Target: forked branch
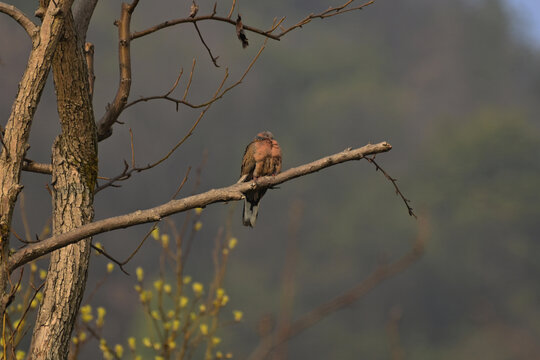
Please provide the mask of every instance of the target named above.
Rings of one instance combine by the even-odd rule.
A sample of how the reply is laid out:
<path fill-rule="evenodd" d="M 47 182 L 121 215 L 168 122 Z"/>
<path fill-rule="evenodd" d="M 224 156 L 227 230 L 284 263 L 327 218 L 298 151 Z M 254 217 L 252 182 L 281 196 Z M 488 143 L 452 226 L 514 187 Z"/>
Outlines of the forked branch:
<path fill-rule="evenodd" d="M 386 152 L 393 148 L 386 141 L 378 144 L 371 144 L 352 150 L 348 149 L 339 153 L 325 157 L 316 161 L 290 169 L 278 175 L 259 178 L 256 182 L 241 183 L 218 189 L 213 189 L 203 193 L 176 200 L 172 200 L 159 206 L 152 208 L 93 222 L 66 233 L 55 235 L 38 243 L 32 244 L 16 252 L 10 257 L 8 266 L 11 271 L 24 264 L 40 257 L 52 251 L 95 235 L 117 229 L 129 227 L 134 225 L 158 221 L 167 216 L 199 207 L 204 207 L 210 204 L 221 202 L 236 201 L 243 199 L 246 191 L 261 188 L 268 188 L 302 176 L 307 175 L 337 164 L 353 160 L 359 160 L 369 155 Z"/>
<path fill-rule="evenodd" d="M 283 30 L 278 34 L 272 34 L 286 18 L 283 17 L 269 29 L 265 30 L 251 26 L 243 24 L 243 29 L 274 40 L 278 40 L 289 32 L 299 28 L 317 18 L 322 19 L 342 14 L 348 12 L 362 9 L 374 3 L 376 0 L 371 0 L 354 7 L 349 7 L 356 0 L 348 0 L 342 5 L 335 7 L 331 7 L 326 10 L 316 14 L 311 14 L 288 28 L 280 28 Z M 235 1 L 233 0 L 233 5 L 227 17 L 216 16 L 214 10 L 211 14 L 206 15 L 168 20 L 144 30 L 132 33 L 131 40 L 133 40 L 150 34 L 165 28 L 176 25 L 186 23 L 192 23 L 209 20 L 225 22 L 235 26 L 237 22 L 231 18 L 235 5 Z"/>
<path fill-rule="evenodd" d="M 218 92 L 209 100 L 203 103 L 195 104 L 187 101 L 186 98 L 192 82 L 195 64 L 195 59 L 194 61 L 186 89 L 182 98 L 175 98 L 170 96 L 178 84 L 182 71 L 180 74 L 171 90 L 162 95 L 156 95 L 147 97 L 143 97 L 133 101 L 125 105 L 125 109 L 141 102 L 145 102 L 153 100 L 164 100 L 175 103 L 177 107 L 181 104 L 194 109 L 205 108 L 223 97 L 227 93 L 236 87 L 241 84 L 256 62 L 265 48 L 268 41 L 265 41 L 240 78 L 234 83 L 224 89 L 225 81 L 229 77 L 228 69 L 226 69 L 225 74 Z"/>

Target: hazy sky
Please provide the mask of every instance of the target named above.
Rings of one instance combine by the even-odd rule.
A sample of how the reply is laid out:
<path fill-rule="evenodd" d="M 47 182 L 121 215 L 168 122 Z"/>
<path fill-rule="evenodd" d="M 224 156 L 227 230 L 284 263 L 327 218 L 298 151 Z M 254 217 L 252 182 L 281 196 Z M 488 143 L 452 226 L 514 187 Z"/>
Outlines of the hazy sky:
<path fill-rule="evenodd" d="M 540 48 L 540 0 L 506 0 L 507 2 L 516 13 L 518 20 L 517 25 L 520 30 L 524 30 L 529 41 L 535 44 L 537 48 Z"/>

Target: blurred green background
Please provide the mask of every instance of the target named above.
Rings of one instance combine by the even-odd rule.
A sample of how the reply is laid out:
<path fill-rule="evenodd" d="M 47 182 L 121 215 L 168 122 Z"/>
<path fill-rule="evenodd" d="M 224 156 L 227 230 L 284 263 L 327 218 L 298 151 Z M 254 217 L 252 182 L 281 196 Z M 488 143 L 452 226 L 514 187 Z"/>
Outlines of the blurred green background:
<path fill-rule="evenodd" d="M 523 36 L 524 21 L 501 0 L 411 1 L 378 1 L 364 10 L 311 23 L 278 41 L 271 41 L 245 82 L 212 107 L 188 142 L 171 159 L 158 168 L 134 176 L 120 188 L 103 190 L 96 198 L 96 219 L 157 205 L 170 198 L 190 165 L 196 168 L 207 154 L 199 191 L 235 183 L 245 145 L 261 130 L 271 130 L 283 147 L 284 170 L 348 148 L 386 140 L 394 149 L 376 159 L 394 177 L 417 213 L 428 220 L 431 231 L 425 255 L 406 272 L 384 283 L 352 306 L 334 314 L 291 341 L 288 350 L 291 359 L 390 359 L 388 324 L 391 309 L 399 306 L 403 315 L 399 328 L 401 346 L 407 359 L 540 359 L 540 242 L 540 55 L 538 48 Z M 197 236 L 187 270 L 198 281 L 208 281 L 212 274 L 211 250 L 216 232 L 234 210 L 232 232 L 240 241 L 233 253 L 226 281 L 231 307 L 244 310 L 246 321 L 221 333 L 224 347 L 242 359 L 258 344 L 257 323 L 262 315 L 278 313 L 282 271 L 288 241 L 296 242 L 294 318 L 350 288 L 369 275 L 383 257 L 393 260 L 407 251 L 418 232 L 418 221 L 411 218 L 389 182 L 367 162 L 352 162 L 289 182 L 265 195 L 255 229 L 241 227 L 239 204 L 213 205 L 203 211 L 203 228 Z M 170 28 L 132 42 L 133 78 L 131 100 L 168 91 L 182 66 L 187 72 L 194 57 L 198 58 L 190 101 L 203 102 L 213 94 L 228 66 L 232 82 L 239 78 L 264 40 L 248 31 L 250 46 L 243 51 L 231 25 L 205 22 L 198 25 L 221 66 L 215 69 L 191 24 Z M 138 104 L 123 113 L 112 137 L 100 144 L 100 175 L 112 176 L 122 171 L 123 159 L 130 159 L 129 128 L 133 129 L 137 164 L 142 166 L 163 156 L 190 127 L 199 112 L 161 101 Z M 120 1 L 100 1 L 87 37 L 96 46 L 96 88 L 93 100 L 97 119 L 115 95 L 118 73 L 115 20 L 120 14 Z M 114 344 L 145 331 L 134 287 L 135 279 L 117 272 L 94 296 L 92 303 L 108 308 L 106 337 Z M 31 46 L 25 34 L 10 18 L 0 17 L 0 81 L 2 88 L 0 118 L 6 120 Z M 274 17 L 287 16 L 286 27 L 310 13 L 324 10 L 331 4 L 322 0 L 239 2 L 244 24 L 268 29 Z M 51 144 L 58 131 L 54 91 L 49 81 L 33 125 L 29 158 L 49 162 Z M 50 179 L 42 175 L 23 173 L 26 201 L 32 232 L 39 233 L 50 212 L 50 200 L 44 186 Z M 190 1 L 141 1 L 133 17 L 132 30 L 140 30 L 167 19 L 186 17 Z M 150 226 L 144 225 L 95 237 L 115 256 L 125 259 Z M 150 278 L 158 273 L 159 244 L 149 241 L 127 267 L 130 272 L 142 265 Z M 91 267 L 87 295 L 105 274 L 105 260 L 95 257 Z M 292 206 L 301 206 L 299 229 L 293 241 L 290 230 Z M 36 10 L 33 2 L 19 0 L 14 3 L 30 15 Z M 87 346 L 83 359 L 93 359 L 100 353 L 97 347 Z M 201 14 L 210 12 L 214 2 L 200 1 Z M 220 0 L 217 13 L 227 13 L 231 3 Z M 192 191 L 196 179 L 193 171 L 183 195 Z M 18 212 L 14 228 L 22 229 Z M 180 225 L 184 215 L 172 217 Z"/>

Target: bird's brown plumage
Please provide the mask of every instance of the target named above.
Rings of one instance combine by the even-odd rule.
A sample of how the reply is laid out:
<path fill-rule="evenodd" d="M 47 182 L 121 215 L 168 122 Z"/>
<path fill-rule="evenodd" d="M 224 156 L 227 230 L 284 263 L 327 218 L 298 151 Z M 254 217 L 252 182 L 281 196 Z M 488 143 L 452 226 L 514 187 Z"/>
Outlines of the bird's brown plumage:
<path fill-rule="evenodd" d="M 238 182 L 245 182 L 255 180 L 261 176 L 276 175 L 281 171 L 281 164 L 282 160 L 281 151 L 278 143 L 273 137 L 272 133 L 266 131 L 258 134 L 254 139 L 246 148 L 242 162 L 241 171 L 241 176 Z M 243 220 L 244 225 L 253 227 L 257 218 L 259 202 L 267 189 L 258 189 L 246 192 L 244 205 Z"/>
<path fill-rule="evenodd" d="M 272 139 L 271 156 L 271 173 L 272 175 L 276 175 L 280 173 L 281 172 L 282 162 L 282 158 L 281 151 L 280 147 L 278 143 L 275 139 Z"/>

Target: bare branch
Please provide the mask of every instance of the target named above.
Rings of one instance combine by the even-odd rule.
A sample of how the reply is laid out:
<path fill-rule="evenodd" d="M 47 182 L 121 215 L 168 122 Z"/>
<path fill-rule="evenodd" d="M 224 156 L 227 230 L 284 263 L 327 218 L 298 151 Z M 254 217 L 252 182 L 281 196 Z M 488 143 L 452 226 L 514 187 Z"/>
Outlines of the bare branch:
<path fill-rule="evenodd" d="M 233 0 L 232 3 L 232 5 L 229 13 L 227 17 L 229 19 L 231 19 L 233 12 L 235 8 L 236 2 L 236 0 Z"/>
<path fill-rule="evenodd" d="M 176 88 L 183 73 L 183 69 L 170 90 L 165 95 L 143 98 L 139 99 L 127 104 L 124 109 L 142 101 L 147 101 L 155 99 L 163 99 L 175 102 L 177 106 L 181 103 L 189 106 L 193 108 L 205 107 L 186 135 L 163 157 L 159 160 L 153 163 L 143 167 L 135 167 L 133 143 L 133 138 L 131 143 L 132 149 L 132 169 L 126 162 L 122 173 L 112 178 L 106 183 L 96 188 L 95 193 L 111 186 L 116 186 L 115 182 L 122 181 L 129 179 L 134 172 L 141 172 L 152 168 L 160 164 L 166 160 L 190 137 L 201 120 L 214 102 L 221 98 L 228 92 L 237 86 L 240 85 L 262 53 L 266 46 L 267 41 L 265 41 L 256 55 L 250 63 L 239 80 L 224 90 L 222 90 L 228 77 L 228 68 L 225 72 L 225 75 L 213 97 L 205 103 L 197 105 L 193 105 L 185 101 L 191 85 L 196 63 L 194 58 L 189 78 L 182 100 L 170 98 L 169 96 Z"/>
<path fill-rule="evenodd" d="M 127 108 L 136 104 L 140 102 L 144 102 L 152 100 L 157 100 L 159 99 L 168 101 L 173 102 L 177 105 L 182 104 L 194 109 L 206 107 L 210 105 L 220 99 L 228 92 L 242 83 L 243 79 L 244 79 L 260 56 L 262 52 L 266 47 L 267 41 L 265 41 L 254 58 L 253 59 L 246 70 L 238 81 L 228 87 L 219 94 L 219 90 L 209 101 L 199 104 L 193 104 L 185 100 L 188 94 L 191 84 L 195 66 L 195 59 L 194 59 L 192 68 L 187 86 L 184 95 L 182 99 L 177 99 L 170 97 L 170 90 L 167 94 L 140 98 L 129 103 L 124 107 Z M 228 76 L 228 70 L 227 68 L 224 80 L 225 80 Z M 224 84 L 224 81 L 223 81 L 221 85 L 220 90 Z"/>
<path fill-rule="evenodd" d="M 157 220 L 153 225 L 152 227 L 143 238 L 142 240 L 136 248 L 125 260 L 120 263 L 125 264 L 127 264 L 138 252 L 142 246 L 146 241 L 154 230 L 155 229 L 157 228 L 158 224 Z"/>
<path fill-rule="evenodd" d="M 23 170 L 31 172 L 46 174 L 52 174 L 52 168 L 51 164 L 39 163 L 33 161 L 29 159 L 24 159 L 23 164 Z"/>
<path fill-rule="evenodd" d="M 256 33 L 262 36 L 279 41 L 281 37 L 294 30 L 303 26 L 317 18 L 323 19 L 346 13 L 351 11 L 360 10 L 374 3 L 376 0 L 371 0 L 355 7 L 348 7 L 356 0 L 348 0 L 347 2 L 339 6 L 330 8 L 317 14 L 311 14 L 290 27 L 285 29 L 279 34 L 271 34 L 283 21 L 285 17 L 280 20 L 277 25 L 275 24 L 268 30 L 264 30 L 247 25 L 243 25 L 244 30 Z M 235 6 L 235 0 L 234 1 L 227 17 L 215 16 L 215 9 L 213 14 L 201 16 L 175 19 L 166 21 L 141 31 L 132 33 L 131 36 L 131 40 L 147 35 L 168 27 L 185 23 L 190 23 L 209 20 L 225 22 L 235 26 L 238 25 L 236 21 L 231 19 L 232 14 Z"/>
<path fill-rule="evenodd" d="M 100 120 L 98 124 L 98 140 L 100 141 L 109 137 L 112 133 L 112 126 L 117 120 L 119 116 L 124 109 L 130 92 L 131 84 L 131 70 L 130 47 L 130 28 L 131 16 L 139 0 L 135 0 L 132 4 L 122 3 L 121 19 L 118 21 L 119 47 L 120 83 L 113 103 L 109 105 L 105 114 Z"/>
<path fill-rule="evenodd" d="M 309 23 L 314 19 L 318 18 L 323 19 L 356 10 L 360 10 L 374 3 L 376 0 L 371 0 L 356 7 L 349 8 L 347 7 L 356 0 L 349 0 L 340 6 L 336 7 L 332 7 L 320 13 L 316 14 L 311 14 L 305 17 L 305 18 L 294 25 L 284 30 L 276 37 L 280 38 L 288 33 Z"/>
<path fill-rule="evenodd" d="M 272 28 L 267 31 L 269 33 L 273 32 L 276 28 L 280 26 L 285 19 L 287 17 L 283 16 L 280 20 L 276 22 L 277 19 L 274 19 L 274 24 Z"/>
<path fill-rule="evenodd" d="M 162 29 L 172 26 L 184 23 L 190 23 L 211 20 L 225 22 L 230 24 L 236 26 L 236 21 L 228 17 L 214 16 L 216 15 L 210 15 L 200 16 L 192 18 L 191 17 L 171 20 L 166 21 L 162 23 L 141 31 L 137 32 L 131 34 L 131 41 L 141 37 L 155 32 Z M 271 34 L 264 30 L 259 29 L 251 26 L 244 25 L 243 27 L 245 31 L 250 31 L 274 40 L 280 40 L 279 36 Z"/>
<path fill-rule="evenodd" d="M 189 78 L 188 83 L 185 90 L 184 95 L 182 99 L 184 102 L 186 99 L 191 85 L 194 72 L 196 64 L 196 59 L 194 58 L 192 63 L 192 67 L 191 69 Z"/>
<path fill-rule="evenodd" d="M 213 98 L 201 113 L 188 132 L 166 155 L 157 161 L 144 167 L 134 167 L 134 157 L 133 140 L 131 144 L 132 148 L 132 168 L 128 170 L 129 166 L 126 162 L 125 167 L 121 174 L 113 178 L 107 183 L 96 188 L 95 192 L 100 191 L 109 186 L 114 186 L 115 182 L 126 180 L 131 177 L 131 173 L 145 171 L 157 166 L 168 159 L 173 154 L 193 133 L 199 123 L 206 113 L 208 111 L 223 87 L 228 77 L 228 69 L 225 75 Z M 259 57 L 260 51 L 246 71 L 245 76 L 253 63 Z"/>
<path fill-rule="evenodd" d="M 275 176 L 261 177 L 256 181 L 232 185 L 224 188 L 213 189 L 203 193 L 176 200 L 172 200 L 159 206 L 152 208 L 93 222 L 68 232 L 54 235 L 49 238 L 28 246 L 15 252 L 10 258 L 8 266 L 11 271 L 28 262 L 57 249 L 95 235 L 117 229 L 129 227 L 134 225 L 158 221 L 167 216 L 177 213 L 219 202 L 235 201 L 243 199 L 245 192 L 259 188 L 268 188 L 305 175 L 316 172 L 330 166 L 353 160 L 360 160 L 366 156 L 389 151 L 392 147 L 386 141 L 378 144 L 369 144 L 363 147 L 353 150 L 348 149 L 344 151 L 286 171 Z"/>
<path fill-rule="evenodd" d="M 20 320 L 11 335 L 8 343 L 10 343 L 13 341 L 13 337 L 17 334 L 21 325 L 25 323 L 23 321 L 31 308 L 32 304 L 33 301 L 39 292 L 43 287 L 46 283 L 44 282 L 36 289 L 35 289 L 32 296 L 28 302 L 22 315 L 21 316 Z"/>
<path fill-rule="evenodd" d="M 189 166 L 184 177 L 179 186 L 172 197 L 172 199 L 175 199 L 178 195 L 187 181 L 188 179 L 189 174 L 191 170 L 191 166 Z"/>
<path fill-rule="evenodd" d="M 129 170 L 129 166 L 127 162 L 124 161 L 124 170 L 118 175 L 112 178 L 110 178 L 108 182 L 95 188 L 94 193 L 95 194 L 104 189 L 111 186 L 114 187 L 118 187 L 118 186 L 114 184 L 119 181 L 123 181 L 128 179 L 132 176 L 131 175 L 135 169 L 136 168 L 133 168 Z"/>
<path fill-rule="evenodd" d="M 25 203 L 26 197 L 24 192 L 21 192 L 20 199 L 20 214 L 23 225 L 26 240 L 29 244 L 32 240 L 29 222 L 27 216 Z"/>
<path fill-rule="evenodd" d="M 397 179 L 393 178 L 383 169 L 375 162 L 375 156 L 371 157 L 373 158 L 368 157 L 364 158 L 371 163 L 376 166 L 376 171 L 381 171 L 386 178 L 392 183 L 395 189 L 396 194 L 401 197 L 408 210 L 409 215 L 414 217 L 416 219 L 417 217 L 415 213 L 413 212 L 413 208 L 409 205 L 410 201 L 409 199 L 405 198 L 405 197 L 399 188 L 397 184 Z"/>
<path fill-rule="evenodd" d="M 20 10 L 14 6 L 1 2 L 0 3 L 0 12 L 4 13 L 10 16 L 21 25 L 30 37 L 32 40 L 37 35 L 39 31 L 39 27 L 35 24 Z"/>
<path fill-rule="evenodd" d="M 204 40 L 196 22 L 193 23 L 201 41 L 207 50 L 215 67 L 219 67 L 218 63 L 217 65 L 217 60 L 219 57 L 220 56 L 214 57 L 212 54 L 210 49 Z"/>
<path fill-rule="evenodd" d="M 121 262 L 109 254 L 104 250 L 92 244 L 92 248 L 100 254 L 103 255 L 110 260 L 116 264 L 118 264 L 117 265 L 123 273 L 129 276 L 130 275 L 123 267 L 124 263 Z"/>
<path fill-rule="evenodd" d="M 183 74 L 183 67 L 182 69 L 181 67 L 180 72 L 175 82 L 172 87 L 165 95 L 166 96 L 170 95 L 176 88 L 178 85 L 181 78 Z"/>

